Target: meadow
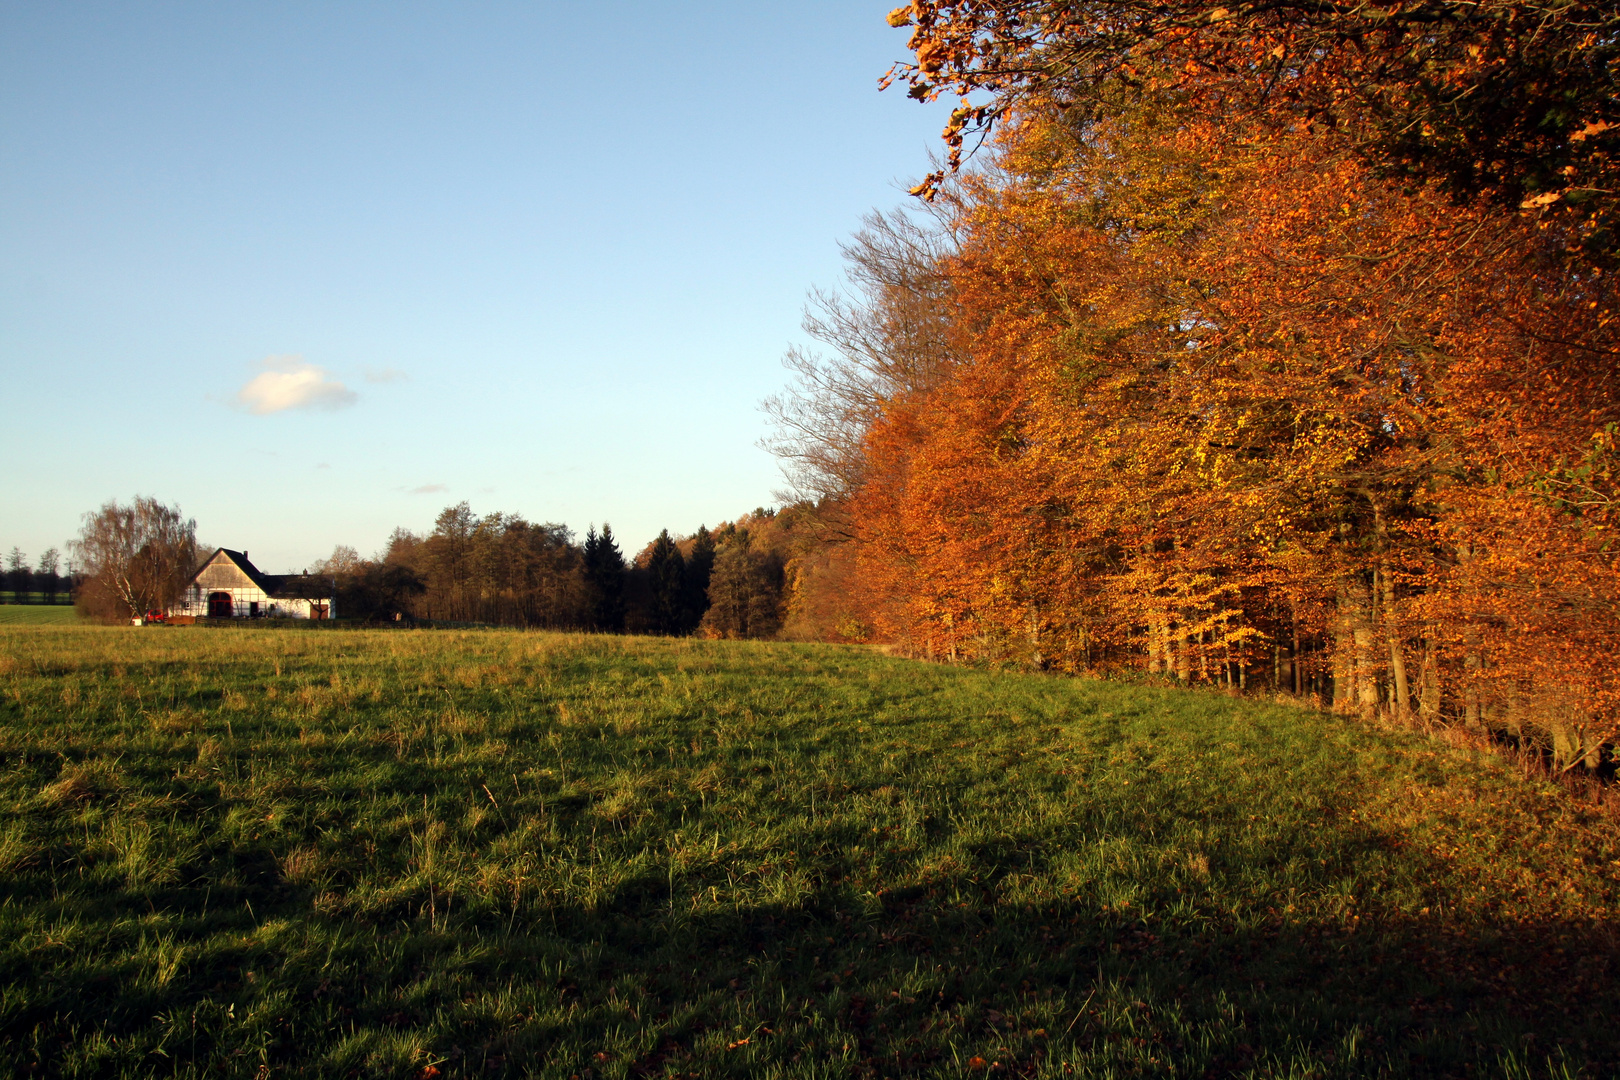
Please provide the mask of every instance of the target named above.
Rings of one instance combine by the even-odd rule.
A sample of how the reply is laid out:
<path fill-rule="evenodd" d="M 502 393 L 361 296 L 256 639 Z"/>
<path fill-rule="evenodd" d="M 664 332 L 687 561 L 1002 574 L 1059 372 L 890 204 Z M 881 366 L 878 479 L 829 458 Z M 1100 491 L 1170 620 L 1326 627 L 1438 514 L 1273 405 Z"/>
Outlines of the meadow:
<path fill-rule="evenodd" d="M 66 626 L 76 624 L 79 620 L 78 613 L 72 605 L 17 604 L 0 604 L 0 626 L 16 625 L 39 626 Z"/>
<path fill-rule="evenodd" d="M 0 1070 L 11 1076 L 698 1077 L 1061 1076 L 1120 1077 L 1611 1076 L 1620 1065 L 1615 921 L 1620 840 L 1611 821 L 1495 759 L 1292 706 L 1170 688 L 930 666 L 851 647 L 486 632 L 0 626 Z"/>

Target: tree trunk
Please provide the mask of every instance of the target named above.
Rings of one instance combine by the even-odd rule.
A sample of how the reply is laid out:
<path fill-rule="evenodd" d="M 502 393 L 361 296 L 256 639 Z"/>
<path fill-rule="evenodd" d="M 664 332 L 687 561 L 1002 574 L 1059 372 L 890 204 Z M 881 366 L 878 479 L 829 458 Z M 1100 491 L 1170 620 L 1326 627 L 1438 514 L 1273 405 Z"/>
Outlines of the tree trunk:
<path fill-rule="evenodd" d="M 1440 688 L 1438 670 L 1438 658 L 1435 652 L 1433 626 L 1427 628 L 1423 642 L 1423 657 L 1420 683 L 1419 714 L 1424 720 L 1432 722 L 1437 721 L 1440 715 Z"/>
<path fill-rule="evenodd" d="M 1594 770 L 1601 765 L 1601 740 L 1592 734 L 1589 712 L 1579 700 L 1576 689 L 1567 685 L 1541 689 L 1531 696 L 1532 706 L 1529 719 L 1544 725 L 1551 736 L 1554 768 L 1561 772 L 1581 765 Z"/>
<path fill-rule="evenodd" d="M 1463 714 L 1465 726 L 1472 731 L 1481 732 L 1485 730 L 1481 673 L 1484 668 L 1484 659 L 1480 649 L 1480 636 L 1471 626 L 1463 632 Z M 1471 564 L 1474 554 L 1470 543 L 1458 544 L 1456 555 L 1459 565 Z"/>
<path fill-rule="evenodd" d="M 1355 687 L 1353 634 L 1349 611 L 1349 600 L 1345 590 L 1341 589 L 1333 623 L 1332 646 L 1332 710 L 1336 713 L 1344 713 L 1350 710 Z"/>
<path fill-rule="evenodd" d="M 1341 585 L 1339 625 L 1342 642 L 1335 652 L 1335 711 L 1348 711 L 1352 709 L 1368 719 L 1376 713 L 1378 702 L 1377 665 L 1374 659 L 1374 635 L 1371 619 L 1368 585 L 1355 575 Z"/>
<path fill-rule="evenodd" d="M 1358 713 L 1364 718 L 1370 718 L 1376 714 L 1379 702 L 1378 683 L 1375 673 L 1374 646 L 1374 635 L 1371 625 L 1362 624 L 1354 629 L 1355 655 L 1355 676 L 1357 688 L 1356 701 Z"/>
<path fill-rule="evenodd" d="M 1401 633 L 1395 614 L 1394 586 L 1386 570 L 1381 570 L 1377 575 L 1382 586 L 1383 616 L 1388 632 L 1393 711 L 1397 719 L 1407 722 L 1411 715 L 1411 698 Z"/>
<path fill-rule="evenodd" d="M 1552 744 L 1554 768 L 1561 772 L 1573 766 L 1583 755 L 1582 740 L 1578 729 L 1560 720 L 1554 720 L 1549 723 Z"/>
<path fill-rule="evenodd" d="M 1302 695 L 1304 691 L 1303 673 L 1301 667 L 1301 651 L 1297 616 L 1291 618 L 1291 646 L 1290 669 L 1292 680 L 1292 689 L 1296 696 Z"/>

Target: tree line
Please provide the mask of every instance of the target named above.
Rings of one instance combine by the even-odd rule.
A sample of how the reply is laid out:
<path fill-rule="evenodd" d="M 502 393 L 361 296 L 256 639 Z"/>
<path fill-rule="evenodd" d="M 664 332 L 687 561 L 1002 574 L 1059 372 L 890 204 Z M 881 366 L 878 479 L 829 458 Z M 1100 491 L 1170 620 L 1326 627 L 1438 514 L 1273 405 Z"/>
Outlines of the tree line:
<path fill-rule="evenodd" d="M 846 248 L 851 289 L 814 299 L 806 327 L 829 351 L 790 353 L 795 386 L 769 404 L 782 453 L 829 539 L 807 580 L 835 634 L 895 641 L 922 654 L 1071 671 L 1139 670 L 1186 682 L 1315 695 L 1343 712 L 1452 721 L 1546 743 L 1560 767 L 1597 766 L 1620 726 L 1620 486 L 1620 329 L 1615 305 L 1616 15 L 1598 6 L 1438 2 L 1417 8 L 1282 4 L 1043 3 L 1032 0 L 917 0 L 889 18 L 911 29 L 914 60 L 889 74 L 925 101 L 955 92 L 945 165 L 914 190 L 924 201 L 907 213 L 873 216 Z"/>
<path fill-rule="evenodd" d="M 445 508 L 425 535 L 398 528 L 378 557 L 363 560 L 353 548 L 341 546 L 311 570 L 335 579 L 340 613 L 373 620 L 420 619 L 558 629 L 742 638 L 775 636 L 783 622 L 786 552 L 772 542 L 775 511 L 760 509 L 735 521 L 678 538 L 666 529 L 633 558 L 625 558 L 609 525 L 589 529 L 582 543 L 564 525 L 531 523 L 519 515 L 497 512 L 478 517 L 465 502 Z"/>
<path fill-rule="evenodd" d="M 31 566 L 25 553 L 14 546 L 6 556 L 0 572 L 0 586 L 6 593 L 6 602 L 17 604 L 43 603 L 48 604 L 66 603 L 71 601 L 73 571 L 71 564 L 64 564 L 58 548 L 49 548 L 38 556 L 37 565 Z"/>
<path fill-rule="evenodd" d="M 761 508 L 717 527 L 677 538 L 666 529 L 633 558 L 626 560 L 609 525 L 589 529 L 582 543 L 563 524 L 535 524 L 516 514 L 497 512 L 479 516 L 464 502 L 445 508 L 426 534 L 399 527 L 376 557 L 364 558 L 345 544 L 304 572 L 330 578 L 341 617 L 372 622 L 473 623 L 538 628 L 737 638 L 773 637 L 783 628 L 790 596 L 787 570 L 795 516 Z M 168 610 L 179 598 L 212 550 L 198 547 L 195 521 L 151 497 L 137 497 L 127 504 L 114 500 L 86 516 L 72 550 L 80 568 L 73 599 L 85 615 L 117 620 Z M 22 558 L 13 552 L 13 571 Z"/>

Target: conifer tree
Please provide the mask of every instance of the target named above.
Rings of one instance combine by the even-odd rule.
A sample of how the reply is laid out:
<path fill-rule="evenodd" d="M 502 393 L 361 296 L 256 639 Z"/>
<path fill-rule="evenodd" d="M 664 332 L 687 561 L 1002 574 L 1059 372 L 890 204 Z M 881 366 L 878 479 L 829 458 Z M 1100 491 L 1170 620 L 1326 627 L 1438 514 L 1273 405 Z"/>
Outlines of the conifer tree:
<path fill-rule="evenodd" d="M 694 536 L 690 555 L 685 559 L 684 584 L 685 600 L 683 618 L 683 632 L 689 632 L 697 628 L 709 606 L 709 587 L 716 554 L 716 544 L 713 536 L 705 526 L 701 526 Z"/>
<path fill-rule="evenodd" d="M 591 629 L 608 632 L 623 632 L 626 612 L 624 594 L 625 564 L 623 557 L 613 538 L 610 525 L 605 524 L 599 535 L 593 527 L 588 531 L 584 552 L 588 600 L 587 609 Z"/>
<path fill-rule="evenodd" d="M 661 531 L 654 543 L 647 567 L 651 589 L 652 627 L 656 633 L 674 635 L 686 632 L 685 560 L 666 529 Z"/>

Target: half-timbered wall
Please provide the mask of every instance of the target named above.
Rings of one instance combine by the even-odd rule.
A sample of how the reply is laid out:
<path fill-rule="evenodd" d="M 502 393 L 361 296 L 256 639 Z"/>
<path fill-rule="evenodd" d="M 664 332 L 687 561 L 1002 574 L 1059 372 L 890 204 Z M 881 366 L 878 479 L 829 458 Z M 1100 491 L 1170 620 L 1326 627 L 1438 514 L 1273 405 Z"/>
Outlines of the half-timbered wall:
<path fill-rule="evenodd" d="M 219 552 L 197 575 L 173 610 L 173 614 L 206 617 L 217 613 L 210 600 L 229 596 L 231 617 L 336 618 L 336 605 L 334 600 L 275 597 L 268 596 L 225 552 Z"/>

